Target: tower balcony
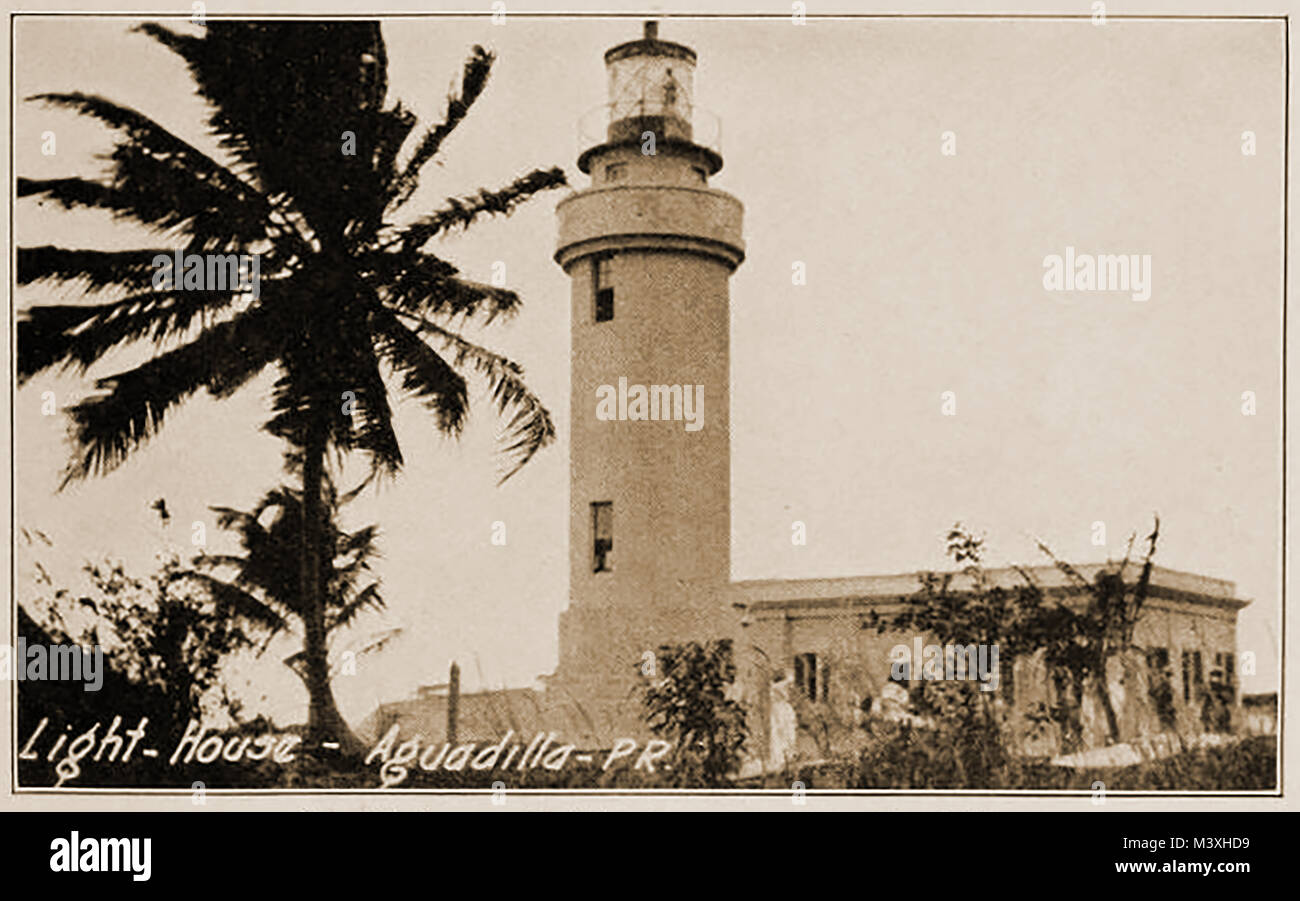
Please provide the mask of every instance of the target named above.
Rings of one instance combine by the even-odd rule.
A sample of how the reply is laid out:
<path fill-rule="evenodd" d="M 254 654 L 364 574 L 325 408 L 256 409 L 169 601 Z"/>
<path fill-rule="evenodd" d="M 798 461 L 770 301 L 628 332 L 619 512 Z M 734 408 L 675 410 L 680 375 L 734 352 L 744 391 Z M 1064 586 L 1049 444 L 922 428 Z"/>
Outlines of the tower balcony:
<path fill-rule="evenodd" d="M 578 166 L 586 174 L 591 157 L 612 147 L 643 144 L 647 132 L 654 134 L 656 153 L 662 149 L 670 153 L 674 148 L 687 149 L 708 159 L 713 173 L 722 167 L 721 118 L 706 109 L 684 102 L 669 104 L 660 99 L 641 97 L 631 100 L 626 99 L 593 107 L 579 119 L 577 126 Z"/>
<path fill-rule="evenodd" d="M 714 258 L 733 270 L 745 259 L 742 232 L 743 206 L 734 196 L 711 188 L 661 185 L 615 185 L 578 190 L 557 203 L 559 231 L 555 260 L 567 271 L 576 261 L 596 254 L 632 250 L 682 253 Z"/>

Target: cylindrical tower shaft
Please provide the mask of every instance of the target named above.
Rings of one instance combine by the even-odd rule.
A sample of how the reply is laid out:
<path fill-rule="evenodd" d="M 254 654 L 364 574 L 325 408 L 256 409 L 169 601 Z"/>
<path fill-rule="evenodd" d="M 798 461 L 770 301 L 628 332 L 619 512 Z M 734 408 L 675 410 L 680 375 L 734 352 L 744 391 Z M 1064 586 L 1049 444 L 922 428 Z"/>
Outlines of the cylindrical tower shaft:
<path fill-rule="evenodd" d="M 739 200 L 706 184 L 723 164 L 717 151 L 692 141 L 694 51 L 662 40 L 649 26 L 644 39 L 615 47 L 606 54 L 611 94 L 606 141 L 582 152 L 578 167 L 592 177 L 591 185 L 560 201 L 557 260 L 572 280 L 572 396 L 571 417 L 570 606 L 561 619 L 559 668 L 554 678 L 589 706 L 626 697 L 628 684 L 661 643 L 720 637 L 725 632 L 730 571 L 729 277 L 744 257 Z"/>

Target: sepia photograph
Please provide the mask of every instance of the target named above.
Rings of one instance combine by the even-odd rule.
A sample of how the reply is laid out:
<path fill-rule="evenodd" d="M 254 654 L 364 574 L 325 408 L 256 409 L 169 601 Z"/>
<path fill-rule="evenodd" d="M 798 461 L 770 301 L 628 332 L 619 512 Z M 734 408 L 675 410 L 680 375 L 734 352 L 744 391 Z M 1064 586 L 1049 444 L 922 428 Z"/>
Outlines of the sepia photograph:
<path fill-rule="evenodd" d="M 798 810 L 825 799 L 1001 799 L 1093 809 L 1125 799 L 1281 797 L 1286 530 L 1284 471 L 1289 18 L 1260 15 L 1142 15 L 1096 2 L 1058 14 L 835 14 L 800 2 L 756 10 L 483 8 L 402 13 L 349 8 L 278 15 L 184 4 L 162 14 L 92 11 L 11 14 L 10 384 L 11 602 L 0 662 L 9 713 L 9 795 L 38 807 L 61 797 L 192 806 L 300 794 L 318 808 L 358 797 L 451 796 L 486 807 L 588 797 L 610 804 L 733 796 Z"/>

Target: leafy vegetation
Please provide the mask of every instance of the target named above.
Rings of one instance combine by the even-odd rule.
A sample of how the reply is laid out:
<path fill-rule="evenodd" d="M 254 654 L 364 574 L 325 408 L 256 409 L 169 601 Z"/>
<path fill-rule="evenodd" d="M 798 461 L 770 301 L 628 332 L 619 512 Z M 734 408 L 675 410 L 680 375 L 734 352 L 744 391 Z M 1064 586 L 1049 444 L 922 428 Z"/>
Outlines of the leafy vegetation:
<path fill-rule="evenodd" d="M 1038 547 L 1049 556 L 1083 599 L 1083 603 L 1051 598 L 1028 570 L 1017 567 L 1024 583 L 1010 587 L 993 583 L 983 566 L 984 542 L 957 523 L 947 535 L 947 551 L 968 581 L 955 588 L 955 573 L 923 573 L 921 591 L 909 598 L 903 612 L 883 616 L 873 611 L 866 624 L 879 632 L 900 631 L 930 636 L 941 645 L 981 645 L 998 648 L 1002 665 L 1011 666 L 1016 658 L 1042 652 L 1054 690 L 1054 701 L 1038 718 L 1056 724 L 1063 753 L 1079 749 L 1083 735 L 1082 714 L 1085 692 L 1091 692 L 1105 716 L 1107 744 L 1120 741 L 1119 725 L 1106 675 L 1110 659 L 1133 647 L 1133 633 L 1147 597 L 1159 530 L 1157 517 L 1136 581 L 1125 582 L 1134 540 L 1131 536 L 1126 554 L 1117 566 L 1101 568 L 1091 582 L 1040 542 Z M 972 681 L 920 684 L 911 697 L 916 714 L 937 716 L 960 745 L 971 734 L 981 734 L 974 744 L 985 749 L 1007 745 L 1001 738 L 996 693 L 983 691 Z"/>
<path fill-rule="evenodd" d="M 744 707 L 726 696 L 736 676 L 730 640 L 719 640 L 701 644 L 696 642 L 660 647 L 657 659 L 657 670 L 645 688 L 644 701 L 647 723 L 655 735 L 673 744 L 671 782 L 675 786 L 719 787 L 726 784 L 740 764 L 740 752 L 747 738 Z"/>

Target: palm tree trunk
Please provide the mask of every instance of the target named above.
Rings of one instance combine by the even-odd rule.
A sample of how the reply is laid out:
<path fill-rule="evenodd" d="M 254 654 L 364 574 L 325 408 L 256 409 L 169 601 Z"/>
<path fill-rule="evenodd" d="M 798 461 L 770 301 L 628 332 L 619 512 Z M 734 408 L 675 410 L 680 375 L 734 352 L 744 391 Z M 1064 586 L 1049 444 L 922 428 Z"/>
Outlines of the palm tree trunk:
<path fill-rule="evenodd" d="M 313 426 L 304 451 L 303 484 L 303 545 L 301 561 L 300 586 L 303 598 L 305 681 L 309 697 L 308 742 L 314 748 L 326 743 L 336 743 L 341 754 L 349 757 L 364 754 L 364 747 L 338 712 L 329 677 L 324 587 L 321 576 L 322 512 L 321 495 L 325 449 L 324 431 Z"/>

